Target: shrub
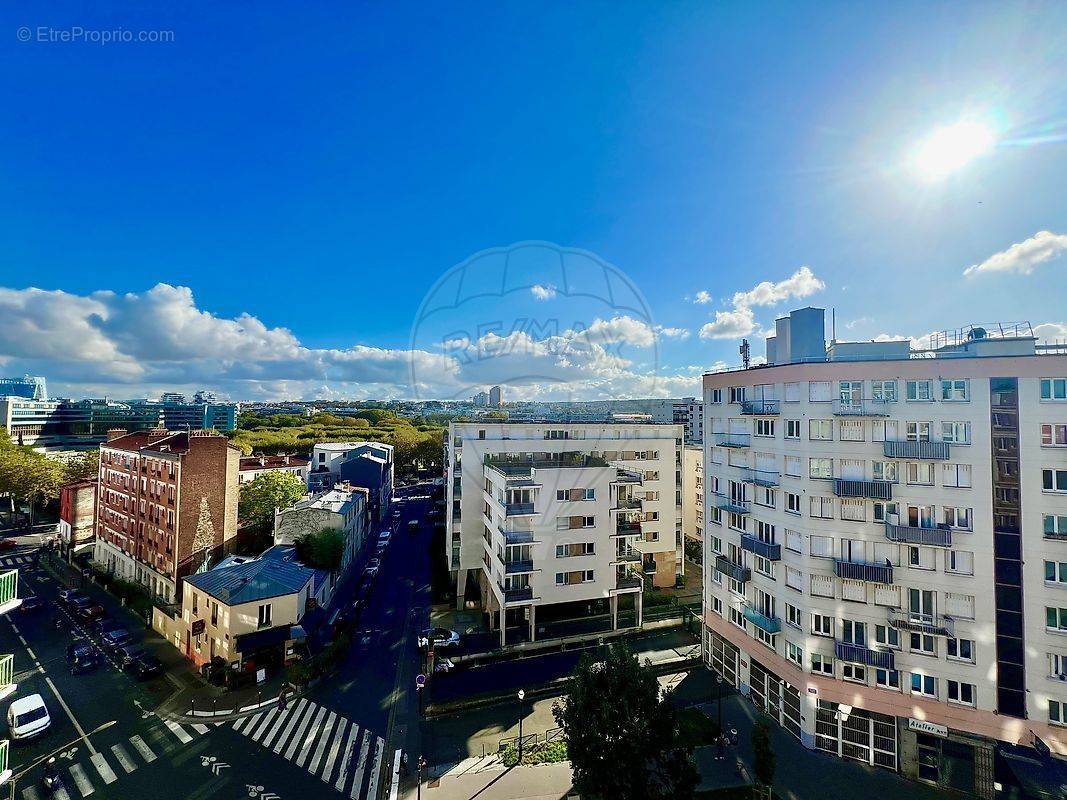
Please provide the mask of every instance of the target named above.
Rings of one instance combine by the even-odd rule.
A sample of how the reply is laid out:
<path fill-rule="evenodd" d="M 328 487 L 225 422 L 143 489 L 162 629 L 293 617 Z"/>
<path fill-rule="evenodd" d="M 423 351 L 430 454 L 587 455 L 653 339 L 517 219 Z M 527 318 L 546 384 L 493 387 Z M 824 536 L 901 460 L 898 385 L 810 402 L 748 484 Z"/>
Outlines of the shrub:
<path fill-rule="evenodd" d="M 546 763 L 557 763 L 567 760 L 568 756 L 566 743 L 563 739 L 550 742 L 542 742 L 523 746 L 522 765 L 532 765 Z M 511 742 L 504 749 L 500 757 L 505 767 L 512 767 L 518 765 L 518 751 L 516 742 Z"/>

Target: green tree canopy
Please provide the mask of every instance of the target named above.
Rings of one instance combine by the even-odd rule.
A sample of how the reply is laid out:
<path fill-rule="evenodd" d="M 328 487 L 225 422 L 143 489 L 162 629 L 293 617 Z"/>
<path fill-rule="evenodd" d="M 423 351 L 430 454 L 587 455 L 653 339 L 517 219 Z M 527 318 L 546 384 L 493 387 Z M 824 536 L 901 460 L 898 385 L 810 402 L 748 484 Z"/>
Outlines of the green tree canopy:
<path fill-rule="evenodd" d="M 250 482 L 243 485 L 240 491 L 238 513 L 240 520 L 250 526 L 256 531 L 263 532 L 273 526 L 274 512 L 276 508 L 287 508 L 304 496 L 306 489 L 299 477 L 289 472 L 271 471 L 260 475 Z"/>
<path fill-rule="evenodd" d="M 81 453 L 66 462 L 65 467 L 64 483 L 72 483 L 90 478 L 96 478 L 99 473 L 99 448 Z"/>
<path fill-rule="evenodd" d="M 297 553 L 301 560 L 309 566 L 332 572 L 339 570 L 342 562 L 344 550 L 344 540 L 342 532 L 330 527 L 324 527 L 317 532 L 306 535 L 296 540 Z"/>
<path fill-rule="evenodd" d="M 640 664 L 635 656 L 621 643 L 609 646 L 604 662 L 597 662 L 589 655 L 584 655 L 568 683 L 566 695 L 552 710 L 566 737 L 573 773 L 574 788 L 583 797 L 616 800 L 686 800 L 693 797 L 698 778 L 687 751 L 679 742 L 677 718 L 672 706 L 661 699 L 658 681 L 649 666 Z"/>

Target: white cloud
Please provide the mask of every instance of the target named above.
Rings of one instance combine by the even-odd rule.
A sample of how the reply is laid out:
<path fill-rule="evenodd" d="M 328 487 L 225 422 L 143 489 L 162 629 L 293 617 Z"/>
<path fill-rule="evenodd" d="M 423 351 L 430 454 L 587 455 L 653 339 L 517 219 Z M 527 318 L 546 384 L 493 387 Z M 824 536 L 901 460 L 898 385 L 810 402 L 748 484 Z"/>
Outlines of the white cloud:
<path fill-rule="evenodd" d="M 701 290 L 694 296 L 693 302 L 697 304 L 707 304 L 711 302 L 712 296 L 705 290 Z"/>
<path fill-rule="evenodd" d="M 825 284 L 815 276 L 808 266 L 803 266 L 785 280 L 775 283 L 765 280 L 748 292 L 737 292 L 733 297 L 734 307 L 768 306 L 774 305 L 789 299 L 801 299 L 825 288 Z"/>
<path fill-rule="evenodd" d="M 1041 341 L 1057 341 L 1062 342 L 1067 341 L 1067 323 L 1041 323 L 1033 327 L 1034 335 Z"/>
<path fill-rule="evenodd" d="M 705 323 L 700 329 L 699 336 L 702 340 L 733 338 L 747 336 L 757 329 L 753 312 L 749 307 L 739 307 L 732 311 L 716 311 L 714 322 Z"/>
<path fill-rule="evenodd" d="M 981 263 L 971 266 L 964 270 L 963 275 L 968 276 L 989 272 L 1013 272 L 1025 275 L 1032 273 L 1036 267 L 1057 257 L 1067 250 L 1067 235 L 1053 233 L 1049 231 L 1040 231 L 1030 238 L 1012 245 L 1006 250 L 994 254 Z"/>
<path fill-rule="evenodd" d="M 536 284 L 531 287 L 531 292 L 536 300 L 548 300 L 556 297 L 557 293 L 556 287 L 550 284 L 546 285 Z"/>
<path fill-rule="evenodd" d="M 688 329 L 673 327 L 657 326 L 655 329 L 657 334 L 661 336 L 661 337 L 677 339 L 683 341 L 688 339 L 690 335 L 690 331 Z"/>

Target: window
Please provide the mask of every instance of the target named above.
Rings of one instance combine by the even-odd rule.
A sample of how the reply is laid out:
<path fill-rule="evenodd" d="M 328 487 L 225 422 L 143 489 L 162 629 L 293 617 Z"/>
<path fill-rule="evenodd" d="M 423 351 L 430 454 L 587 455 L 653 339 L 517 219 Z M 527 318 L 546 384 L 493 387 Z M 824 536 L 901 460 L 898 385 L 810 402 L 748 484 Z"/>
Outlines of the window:
<path fill-rule="evenodd" d="M 813 496 L 809 498 L 810 500 L 810 515 L 813 518 L 830 519 L 834 518 L 834 498 L 830 497 L 821 497 Z"/>
<path fill-rule="evenodd" d="M 591 582 L 594 581 L 594 570 L 578 570 L 567 572 L 557 572 L 555 575 L 555 581 L 556 585 L 572 585 Z"/>
<path fill-rule="evenodd" d="M 1061 515 L 1043 515 L 1043 536 L 1051 538 L 1067 537 L 1067 516 Z"/>
<path fill-rule="evenodd" d="M 898 480 L 898 463 L 889 461 L 874 461 L 872 464 L 872 479 L 879 480 L 896 483 Z"/>
<path fill-rule="evenodd" d="M 1062 447 L 1067 446 L 1067 425 L 1061 424 L 1041 424 L 1041 442 L 1042 446 L 1047 446 Z"/>
<path fill-rule="evenodd" d="M 754 571 L 767 577 L 774 579 L 774 562 L 756 554 L 752 554 L 752 558 Z"/>
<path fill-rule="evenodd" d="M 758 505 L 768 508 L 774 509 L 776 506 L 776 490 L 771 488 L 756 486 L 755 497 L 754 502 Z"/>
<path fill-rule="evenodd" d="M 790 439 L 801 439 L 801 420 L 794 419 L 785 420 L 785 438 Z"/>
<path fill-rule="evenodd" d="M 907 483 L 913 485 L 928 485 L 932 486 L 934 483 L 934 469 L 932 464 L 920 462 L 909 462 L 907 465 Z"/>
<path fill-rule="evenodd" d="M 937 679 L 932 676 L 923 675 L 919 673 L 912 673 L 911 678 L 911 691 L 914 694 L 937 699 Z"/>
<path fill-rule="evenodd" d="M 712 596 L 712 609 L 715 614 L 722 616 L 722 601 L 720 598 Z"/>
<path fill-rule="evenodd" d="M 973 684 L 966 683 L 953 680 L 947 680 L 947 697 L 949 702 L 963 705 L 974 706 L 976 690 Z"/>
<path fill-rule="evenodd" d="M 860 442 L 865 441 L 864 424 L 861 420 L 841 420 L 839 423 L 839 440 L 846 441 Z"/>
<path fill-rule="evenodd" d="M 813 635 L 833 638 L 834 633 L 834 618 L 828 615 L 812 613 L 812 626 L 811 631 Z"/>
<path fill-rule="evenodd" d="M 811 419 L 809 422 L 809 440 L 832 440 L 832 420 L 818 419 Z"/>
<path fill-rule="evenodd" d="M 802 629 L 802 613 L 799 608 L 788 603 L 785 604 L 786 612 L 786 620 L 788 624 L 798 629 Z"/>
<path fill-rule="evenodd" d="M 258 605 L 258 627 L 262 628 L 271 626 L 272 622 L 272 603 Z"/>
<path fill-rule="evenodd" d="M 1040 380 L 1040 394 L 1041 400 L 1048 401 L 1060 401 L 1067 400 L 1067 378 L 1045 378 Z"/>
<path fill-rule="evenodd" d="M 785 568 L 785 580 L 786 586 L 797 591 L 803 591 L 803 573 L 799 570 L 787 565 Z"/>
<path fill-rule="evenodd" d="M 1049 677 L 1058 680 L 1067 682 L 1067 655 L 1049 653 Z"/>
<path fill-rule="evenodd" d="M 842 662 L 842 679 L 846 681 L 866 684 L 866 667 L 862 665 L 848 662 Z"/>
<path fill-rule="evenodd" d="M 729 387 L 729 402 L 733 404 L 738 404 L 744 402 L 746 395 L 746 387 Z"/>
<path fill-rule="evenodd" d="M 1064 725 L 1065 721 L 1065 710 L 1061 702 L 1049 699 L 1048 704 L 1048 716 L 1050 724 L 1059 725 Z"/>
<path fill-rule="evenodd" d="M 802 461 L 799 456 L 784 456 L 784 471 L 786 476 L 793 477 L 802 477 Z"/>
<path fill-rule="evenodd" d="M 888 647 L 896 649 L 900 649 L 900 634 L 899 630 L 891 626 L 882 624 L 875 625 L 875 639 L 876 643 L 884 647 Z"/>
<path fill-rule="evenodd" d="M 906 422 L 905 432 L 907 441 L 930 441 L 930 430 L 931 424 L 928 422 Z"/>
<path fill-rule="evenodd" d="M 951 527 L 958 530 L 971 530 L 971 524 L 972 512 L 970 508 L 958 507 L 943 507 L 944 522 Z"/>
<path fill-rule="evenodd" d="M 970 488 L 972 485 L 971 466 L 963 464 L 942 464 L 942 483 L 944 487 L 959 488 Z"/>
<path fill-rule="evenodd" d="M 817 479 L 833 479 L 833 460 L 829 458 L 809 458 L 809 477 Z"/>
<path fill-rule="evenodd" d="M 774 437 L 775 433 L 775 421 L 772 419 L 756 419 L 754 435 L 758 437 Z"/>
<path fill-rule="evenodd" d="M 946 641 L 946 655 L 947 659 L 971 663 L 975 663 L 975 644 L 973 640 L 966 639 L 948 638 Z"/>
<path fill-rule="evenodd" d="M 878 687 L 898 691 L 900 690 L 900 674 L 898 670 L 875 669 L 875 682 Z"/>
<path fill-rule="evenodd" d="M 1048 492 L 1067 492 L 1067 469 L 1042 469 L 1042 490 Z"/>
<path fill-rule="evenodd" d="M 842 641 L 862 647 L 867 647 L 866 630 L 866 625 L 865 623 L 843 618 L 842 623 Z"/>
<path fill-rule="evenodd" d="M 831 382 L 827 381 L 813 381 L 809 383 L 809 402 L 829 402 L 833 399 Z"/>
<path fill-rule="evenodd" d="M 899 505 L 895 502 L 875 502 L 873 505 L 873 519 L 877 522 L 885 522 L 899 515 Z"/>
<path fill-rule="evenodd" d="M 968 551 L 954 550 L 949 550 L 946 554 L 946 559 L 945 572 L 963 575 L 974 575 L 974 554 Z"/>
<path fill-rule="evenodd" d="M 951 616 L 962 619 L 974 619 L 974 596 L 970 595 L 947 592 L 945 594 L 945 613 Z"/>
<path fill-rule="evenodd" d="M 788 659 L 799 667 L 803 668 L 803 651 L 801 647 L 791 642 L 787 642 L 786 650 Z"/>
<path fill-rule="evenodd" d="M 931 380 L 910 380 L 906 382 L 906 399 L 909 401 L 933 401 L 932 384 Z"/>
<path fill-rule="evenodd" d="M 832 558 L 834 553 L 834 541 L 832 537 L 821 535 L 811 535 L 809 538 L 810 556 L 815 557 Z"/>
<path fill-rule="evenodd" d="M 834 673 L 833 658 L 828 656 L 817 653 L 812 653 L 811 658 L 811 673 L 832 676 Z"/>
<path fill-rule="evenodd" d="M 934 637 L 926 634 L 914 633 L 910 633 L 909 648 L 911 653 L 932 656 L 936 656 L 936 641 Z"/>
<path fill-rule="evenodd" d="M 721 387 L 717 389 L 712 389 L 709 402 L 713 404 L 722 404 L 723 394 Z"/>
<path fill-rule="evenodd" d="M 802 539 L 801 534 L 796 531 L 785 529 L 785 549 L 797 553 L 802 553 Z"/>
<path fill-rule="evenodd" d="M 941 399 L 944 401 L 965 401 L 969 400 L 969 381 L 965 379 L 959 380 L 943 380 L 941 382 Z"/>
<path fill-rule="evenodd" d="M 788 492 L 784 492 L 786 513 L 789 513 L 797 515 L 801 515 L 801 497 L 799 494 Z"/>
<path fill-rule="evenodd" d="M 1045 584 L 1067 586 L 1067 563 L 1046 560 L 1044 563 Z"/>
<path fill-rule="evenodd" d="M 942 422 L 941 427 L 942 439 L 944 442 L 964 445 L 971 443 L 971 431 L 969 422 Z"/>
<path fill-rule="evenodd" d="M 862 499 L 854 499 L 842 498 L 840 505 L 840 515 L 842 520 L 865 522 L 866 510 L 866 501 Z"/>
<path fill-rule="evenodd" d="M 800 391 L 800 386 L 799 382 L 784 383 L 784 400 L 787 402 L 799 402 L 801 396 Z"/>
<path fill-rule="evenodd" d="M 556 544 L 556 557 L 561 558 L 590 555 L 595 555 L 595 542 L 579 542 L 581 543 L 561 544 Z"/>
<path fill-rule="evenodd" d="M 871 395 L 872 399 L 887 402 L 895 402 L 897 399 L 897 386 L 896 381 L 875 380 L 871 382 Z"/>

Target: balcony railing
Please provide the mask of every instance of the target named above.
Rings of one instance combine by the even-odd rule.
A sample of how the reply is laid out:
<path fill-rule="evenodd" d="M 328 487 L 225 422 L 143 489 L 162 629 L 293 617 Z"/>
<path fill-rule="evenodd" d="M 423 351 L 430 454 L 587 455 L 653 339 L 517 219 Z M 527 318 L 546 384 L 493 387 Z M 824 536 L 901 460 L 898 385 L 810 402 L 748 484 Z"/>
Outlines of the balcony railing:
<path fill-rule="evenodd" d="M 532 560 L 522 560 L 504 561 L 505 574 L 512 574 L 529 573 L 534 571 L 534 565 Z"/>
<path fill-rule="evenodd" d="M 898 609 L 888 609 L 888 622 L 894 628 L 906 630 L 910 632 L 951 637 L 954 636 L 954 622 L 953 618 L 941 615 L 916 613 Z"/>
<path fill-rule="evenodd" d="M 855 580 L 889 585 L 893 583 L 893 566 L 887 559 L 884 563 L 854 562 L 835 558 L 835 575 L 841 579 Z"/>
<path fill-rule="evenodd" d="M 615 589 L 619 591 L 636 591 L 641 589 L 643 585 L 643 581 L 640 577 L 632 576 L 617 576 Z"/>
<path fill-rule="evenodd" d="M 533 544 L 534 540 L 534 535 L 532 531 L 504 531 L 505 542 L 508 545 Z"/>
<path fill-rule="evenodd" d="M 781 545 L 776 543 L 769 543 L 749 534 L 741 534 L 741 545 L 742 549 L 753 553 L 771 561 L 779 561 L 781 558 Z"/>
<path fill-rule="evenodd" d="M 779 486 L 780 482 L 780 472 L 746 467 L 742 468 L 743 476 L 742 480 L 766 488 L 771 488 Z"/>
<path fill-rule="evenodd" d="M 888 440 L 883 442 L 883 453 L 885 457 L 924 460 L 947 460 L 950 456 L 950 444 L 945 442 L 917 441 L 892 441 Z"/>
<path fill-rule="evenodd" d="M 890 410 L 890 405 L 888 401 L 875 399 L 854 399 L 850 400 L 838 399 L 833 401 L 833 414 L 836 416 L 881 417 L 889 416 Z"/>
<path fill-rule="evenodd" d="M 722 494 L 714 494 L 713 498 L 714 506 L 732 513 L 744 515 L 751 513 L 751 505 L 750 501 L 736 499 Z"/>
<path fill-rule="evenodd" d="M 743 583 L 747 582 L 750 578 L 751 573 L 749 569 L 739 564 L 732 562 L 725 556 L 716 556 L 715 565 L 716 570 L 738 582 Z"/>
<path fill-rule="evenodd" d="M 641 563 L 642 559 L 642 554 L 636 550 L 631 548 L 626 550 L 616 552 L 614 561 L 618 563 Z"/>
<path fill-rule="evenodd" d="M 535 513 L 534 503 L 512 503 L 505 506 L 506 516 L 528 516 L 536 514 Z"/>
<path fill-rule="evenodd" d="M 740 433 L 717 433 L 713 435 L 714 437 L 714 444 L 721 447 L 736 448 L 746 448 L 751 446 L 752 434 Z"/>
<path fill-rule="evenodd" d="M 533 588 L 528 586 L 527 587 L 508 589 L 503 589 L 505 603 L 514 603 L 530 601 L 533 599 Z"/>
<path fill-rule="evenodd" d="M 883 480 L 833 478 L 833 491 L 838 497 L 855 498 L 866 498 L 886 500 L 892 500 L 892 482 Z"/>
<path fill-rule="evenodd" d="M 929 527 L 902 525 L 885 522 L 885 529 L 886 538 L 891 541 L 917 545 L 945 547 L 950 547 L 952 543 L 952 528 L 946 524 L 940 523 L 933 527 Z"/>
<path fill-rule="evenodd" d="M 778 400 L 763 399 L 765 400 L 750 400 L 742 401 L 741 406 L 741 415 L 775 415 L 779 414 L 780 406 Z"/>
<path fill-rule="evenodd" d="M 642 506 L 641 499 L 630 497 L 616 500 L 615 505 L 612 510 L 621 511 L 641 510 Z"/>
<path fill-rule="evenodd" d="M 621 523 L 616 526 L 613 536 L 620 537 L 638 536 L 642 534 L 641 524 L 636 522 L 630 522 L 628 523 Z"/>
<path fill-rule="evenodd" d="M 642 483 L 643 479 L 642 473 L 624 469 L 618 467 L 616 477 L 614 482 L 619 483 Z"/>
<path fill-rule="evenodd" d="M 746 604 L 742 609 L 743 617 L 757 627 L 769 634 L 778 634 L 781 630 L 781 619 L 765 615 L 754 607 Z"/>
<path fill-rule="evenodd" d="M 894 652 L 887 650 L 880 650 L 841 641 L 835 641 L 835 657 L 839 660 L 863 664 L 874 667 L 891 670 L 895 668 Z"/>

